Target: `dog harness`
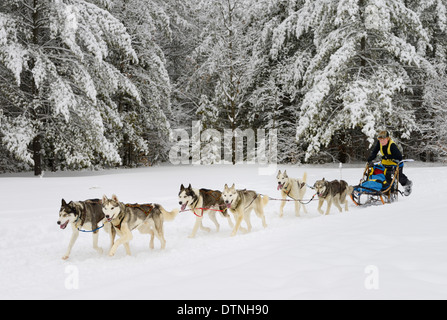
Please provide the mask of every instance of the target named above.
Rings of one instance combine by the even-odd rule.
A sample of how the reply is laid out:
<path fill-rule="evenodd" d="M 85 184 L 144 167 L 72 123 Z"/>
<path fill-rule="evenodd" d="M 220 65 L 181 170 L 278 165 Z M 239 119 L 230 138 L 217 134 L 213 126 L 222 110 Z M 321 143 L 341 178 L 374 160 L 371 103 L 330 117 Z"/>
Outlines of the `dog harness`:
<path fill-rule="evenodd" d="M 154 205 L 152 204 L 125 204 L 126 207 L 135 208 L 137 208 L 145 213 L 146 216 L 149 216 L 154 208 Z M 148 207 L 146 209 L 142 208 L 144 207 Z"/>
<path fill-rule="evenodd" d="M 290 181 L 287 185 L 282 188 L 282 190 L 286 195 L 295 200 L 297 200 L 292 197 L 291 195 L 290 197 L 290 193 L 292 190 L 292 186 L 287 192 L 287 188 L 291 185 Z M 303 188 L 306 184 L 303 182 L 304 183 L 299 183 L 297 179 L 296 181 L 299 189 Z"/>
<path fill-rule="evenodd" d="M 148 217 L 151 213 L 154 208 L 154 205 L 152 204 L 124 204 L 124 208 L 125 207 L 137 208 L 145 213 L 146 217 Z M 120 214 L 123 212 L 123 213 L 118 225 L 113 224 L 116 229 L 121 230 L 121 226 L 123 221 L 125 217 L 125 210 L 120 206 L 121 211 Z M 146 210 L 141 207 L 149 207 Z"/>

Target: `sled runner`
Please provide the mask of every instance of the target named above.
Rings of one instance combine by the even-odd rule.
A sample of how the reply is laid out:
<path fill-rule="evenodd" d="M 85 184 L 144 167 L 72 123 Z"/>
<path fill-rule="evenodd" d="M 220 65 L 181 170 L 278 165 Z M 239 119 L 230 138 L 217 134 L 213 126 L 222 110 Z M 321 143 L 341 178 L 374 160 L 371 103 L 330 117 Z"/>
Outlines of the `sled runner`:
<path fill-rule="evenodd" d="M 391 203 L 398 200 L 399 192 L 399 172 L 403 169 L 404 162 L 414 160 L 402 160 L 396 165 L 384 165 L 380 162 L 372 164 L 374 165 L 367 164 L 361 179 L 359 185 L 355 186 L 351 196 L 352 201 L 359 206 L 373 205 Z"/>

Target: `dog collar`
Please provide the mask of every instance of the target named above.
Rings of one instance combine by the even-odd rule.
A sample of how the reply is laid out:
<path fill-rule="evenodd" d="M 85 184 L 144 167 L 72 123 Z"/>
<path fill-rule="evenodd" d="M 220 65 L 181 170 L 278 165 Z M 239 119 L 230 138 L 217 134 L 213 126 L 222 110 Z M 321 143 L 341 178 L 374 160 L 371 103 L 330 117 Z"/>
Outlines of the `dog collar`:
<path fill-rule="evenodd" d="M 230 210 L 233 205 L 234 203 L 234 208 L 236 209 L 239 205 L 240 201 L 241 202 L 240 196 L 239 194 L 239 199 L 237 200 L 240 200 L 236 202 L 231 204 L 230 208 Z"/>
<path fill-rule="evenodd" d="M 191 204 L 191 208 L 196 208 L 194 207 L 198 204 L 199 200 L 199 197 L 197 197 L 197 200 Z"/>
<path fill-rule="evenodd" d="M 291 187 L 289 191 L 288 189 L 290 184 L 290 181 L 289 181 L 285 184 L 284 184 L 282 189 L 281 189 L 288 197 L 290 193 L 292 189 Z"/>
<path fill-rule="evenodd" d="M 76 228 L 79 228 L 79 226 L 77 226 L 77 223 L 80 218 L 79 214 L 77 218 L 73 223 Z"/>
<path fill-rule="evenodd" d="M 119 219 L 119 224 L 115 225 L 113 222 L 114 219 L 115 221 L 115 217 L 110 221 L 114 227 L 118 229 L 119 230 L 121 230 L 121 226 L 123 221 L 125 217 L 125 205 L 121 203 L 119 203 L 120 212 L 119 213 L 117 216 L 117 219 Z"/>
<path fill-rule="evenodd" d="M 318 196 L 321 197 L 326 197 L 327 196 L 329 192 L 329 188 L 326 188 L 325 192 L 321 193 L 323 194 L 318 193 Z"/>

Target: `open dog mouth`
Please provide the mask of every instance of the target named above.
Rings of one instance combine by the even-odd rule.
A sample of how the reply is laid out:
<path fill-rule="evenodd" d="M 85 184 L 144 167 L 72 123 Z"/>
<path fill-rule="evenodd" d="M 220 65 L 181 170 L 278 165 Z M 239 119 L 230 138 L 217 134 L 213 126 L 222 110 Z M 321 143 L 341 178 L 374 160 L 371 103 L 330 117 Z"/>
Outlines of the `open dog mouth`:
<path fill-rule="evenodd" d="M 184 211 L 186 209 L 187 203 L 185 203 L 181 205 L 181 211 Z"/>
<path fill-rule="evenodd" d="M 67 226 L 69 222 L 69 221 L 68 219 L 65 223 L 60 225 L 60 229 L 65 229 Z"/>
<path fill-rule="evenodd" d="M 280 184 L 279 182 L 277 189 L 277 190 L 281 190 L 283 188 L 284 184 Z"/>

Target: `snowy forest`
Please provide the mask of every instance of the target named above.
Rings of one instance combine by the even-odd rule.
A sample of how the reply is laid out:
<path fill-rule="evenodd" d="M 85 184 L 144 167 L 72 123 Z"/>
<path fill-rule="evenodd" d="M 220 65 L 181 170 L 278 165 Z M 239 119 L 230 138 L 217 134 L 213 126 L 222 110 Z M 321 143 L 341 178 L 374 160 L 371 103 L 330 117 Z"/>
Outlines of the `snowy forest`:
<path fill-rule="evenodd" d="M 148 165 L 168 161 L 169 151 L 173 144 L 172 131 L 179 128 L 190 130 L 193 121 L 200 121 L 202 129 L 252 129 L 277 130 L 278 163 L 307 163 L 364 161 L 379 130 L 387 129 L 404 151 L 404 157 L 427 161 L 444 161 L 447 157 L 447 0 L 78 0 L 0 0 L 0 172 L 31 170 L 37 175 L 45 171 Z"/>

